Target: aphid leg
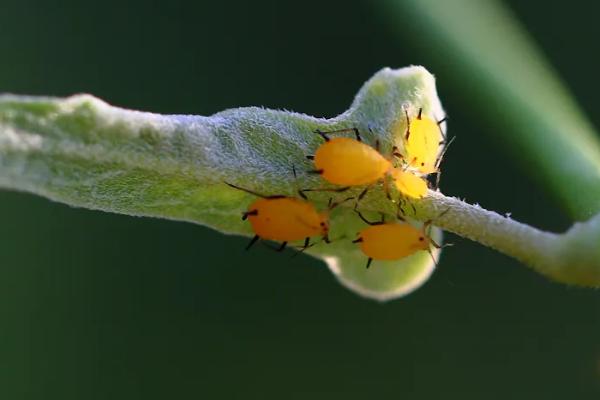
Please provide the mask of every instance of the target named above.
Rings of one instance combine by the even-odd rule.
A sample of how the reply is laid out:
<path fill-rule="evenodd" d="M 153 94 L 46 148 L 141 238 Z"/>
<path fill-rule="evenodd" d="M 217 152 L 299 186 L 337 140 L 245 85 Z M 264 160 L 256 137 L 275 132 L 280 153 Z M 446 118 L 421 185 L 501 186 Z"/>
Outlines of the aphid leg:
<path fill-rule="evenodd" d="M 322 238 L 322 239 L 326 244 L 330 244 L 331 243 L 331 239 L 330 241 L 328 234 L 325 234 Z"/>
<path fill-rule="evenodd" d="M 373 259 L 369 257 L 366 265 L 366 269 L 369 269 L 371 264 L 373 260 Z"/>
<path fill-rule="evenodd" d="M 293 258 L 304 252 L 307 249 L 315 245 L 315 243 L 310 244 L 310 237 L 306 237 L 308 238 L 305 238 L 303 246 L 299 247 L 297 252 L 296 252 L 292 255 L 292 259 Z"/>
<path fill-rule="evenodd" d="M 258 235 L 255 235 L 251 240 L 248 245 L 247 245 L 245 249 L 246 251 L 250 249 L 260 238 Z"/>
<path fill-rule="evenodd" d="M 405 135 L 405 140 L 408 140 L 410 136 L 410 119 L 407 112 L 406 107 L 404 110 L 407 121 L 407 129 Z"/>
<path fill-rule="evenodd" d="M 376 139 L 375 144 L 375 149 L 379 154 L 380 150 L 380 140 L 378 139 Z"/>
<path fill-rule="evenodd" d="M 404 156 L 400 153 L 398 148 L 397 146 L 393 146 L 391 156 L 394 157 L 401 159 L 399 160 L 404 160 Z"/>
<path fill-rule="evenodd" d="M 391 180 L 389 174 L 387 174 L 384 176 L 383 183 L 383 188 L 387 199 L 391 201 L 392 200 L 390 187 L 391 183 Z"/>
<path fill-rule="evenodd" d="M 310 247 L 310 237 L 306 237 L 304 243 L 304 244 L 301 251 L 303 251 L 308 248 Z"/>
<path fill-rule="evenodd" d="M 355 203 L 354 210 L 357 210 L 359 203 L 366 195 L 369 191 L 371 189 L 372 185 L 369 185 L 361 192 L 357 198 Z"/>
<path fill-rule="evenodd" d="M 423 107 L 419 108 L 417 119 L 421 120 L 422 118 L 422 108 Z"/>
<path fill-rule="evenodd" d="M 446 143 L 445 139 L 442 143 L 445 144 L 443 151 L 440 154 L 437 158 L 435 164 L 435 168 L 438 169 L 449 147 L 453 142 L 455 140 L 456 136 L 454 136 Z"/>
<path fill-rule="evenodd" d="M 350 187 L 343 187 L 341 188 L 330 188 L 310 189 L 303 189 L 299 190 L 299 193 L 302 198 L 307 199 L 306 194 L 306 192 L 330 192 L 341 193 L 346 191 L 350 189 Z"/>
<path fill-rule="evenodd" d="M 315 174 L 322 175 L 324 171 L 323 169 L 318 169 L 316 170 L 312 170 L 306 171 L 311 174 Z"/>
<path fill-rule="evenodd" d="M 447 121 L 447 116 L 446 116 L 441 119 L 442 120 L 437 121 L 437 125 L 440 131 L 440 133 L 444 140 L 444 143 L 446 140 L 446 135 L 441 126 L 441 124 Z"/>
<path fill-rule="evenodd" d="M 246 220 L 248 217 L 249 216 L 254 216 L 258 215 L 258 210 L 254 209 L 256 210 L 253 210 L 245 212 L 242 213 L 242 220 Z"/>
<path fill-rule="evenodd" d="M 362 220 L 367 224 L 372 226 L 377 225 L 381 225 L 385 222 L 379 221 L 375 221 L 375 222 L 367 220 L 362 214 L 360 211 L 356 210 L 355 211 L 361 219 Z"/>
<path fill-rule="evenodd" d="M 328 204 L 328 210 L 330 211 L 342 204 L 346 202 L 354 199 L 354 197 L 349 197 L 341 201 L 335 202 L 332 203 L 332 198 L 330 198 L 330 200 Z"/>
<path fill-rule="evenodd" d="M 330 139 L 326 134 L 326 132 L 321 131 L 318 129 L 317 128 L 314 132 L 320 135 L 326 142 L 330 140 Z"/>
<path fill-rule="evenodd" d="M 287 241 L 283 241 L 285 242 L 282 242 L 280 246 L 276 251 L 281 252 L 286 248 L 288 242 Z"/>
<path fill-rule="evenodd" d="M 402 221 L 406 221 L 405 217 L 404 216 L 405 214 L 403 208 L 404 199 L 400 198 L 398 202 L 398 204 L 396 216 L 397 219 Z"/>
<path fill-rule="evenodd" d="M 413 211 L 413 215 L 415 215 L 416 217 L 417 212 L 415 207 L 413 203 L 408 201 L 407 200 L 408 205 L 409 203 Z"/>
<path fill-rule="evenodd" d="M 433 219 L 430 219 L 423 223 L 423 231 L 426 235 L 426 236 L 430 237 L 429 233 L 431 226 L 431 225 L 434 220 L 437 220 L 444 216 L 450 209 L 450 207 L 449 207 L 438 215 L 438 216 Z"/>
<path fill-rule="evenodd" d="M 358 238 L 352 241 L 352 243 L 359 243 L 363 242 L 363 238 L 361 237 Z"/>
<path fill-rule="evenodd" d="M 314 155 L 308 155 L 305 157 L 309 160 L 314 160 Z"/>

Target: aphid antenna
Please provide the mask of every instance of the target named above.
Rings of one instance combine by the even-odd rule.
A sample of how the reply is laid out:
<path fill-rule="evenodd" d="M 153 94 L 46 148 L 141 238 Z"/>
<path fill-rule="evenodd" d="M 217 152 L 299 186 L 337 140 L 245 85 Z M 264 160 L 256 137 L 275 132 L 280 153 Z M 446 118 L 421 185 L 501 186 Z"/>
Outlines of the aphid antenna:
<path fill-rule="evenodd" d="M 429 247 L 427 250 L 427 251 L 429 254 L 431 258 L 434 263 L 436 270 L 438 267 L 438 262 L 435 258 L 433 253 Z"/>
<path fill-rule="evenodd" d="M 444 148 L 438 157 L 436 161 L 435 168 L 438 169 L 449 147 L 454 141 L 456 138 L 456 136 L 454 136 L 446 143 L 445 141 L 441 143 L 446 145 L 444 147 Z"/>
<path fill-rule="evenodd" d="M 259 197 L 266 199 L 278 199 L 285 198 L 288 196 L 282 195 L 264 195 L 254 191 L 240 187 L 224 181 L 224 183 L 233 188 L 253 195 Z"/>
<path fill-rule="evenodd" d="M 224 183 L 233 188 L 253 195 L 258 197 L 265 198 L 270 198 L 270 196 L 267 196 L 251 190 L 237 186 L 228 182 L 224 181 Z"/>
<path fill-rule="evenodd" d="M 355 128 L 348 128 L 329 131 L 325 131 L 315 130 L 315 133 L 318 133 L 325 141 L 329 141 L 330 139 L 327 135 L 342 133 L 344 133 L 353 132 L 355 136 L 357 141 L 362 142 L 362 138 L 358 128 L 354 127 Z"/>

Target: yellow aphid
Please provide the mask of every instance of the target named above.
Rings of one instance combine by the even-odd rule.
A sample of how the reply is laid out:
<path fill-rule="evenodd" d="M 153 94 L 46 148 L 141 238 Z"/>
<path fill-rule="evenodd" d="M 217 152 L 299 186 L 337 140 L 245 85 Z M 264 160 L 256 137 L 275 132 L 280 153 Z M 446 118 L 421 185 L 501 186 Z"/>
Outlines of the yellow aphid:
<path fill-rule="evenodd" d="M 384 157 L 375 149 L 355 139 L 342 137 L 338 138 L 329 139 L 318 148 L 314 156 L 314 162 L 316 170 L 325 180 L 336 185 L 349 186 L 355 186 L 372 184 L 382 179 L 385 175 L 392 167 L 392 163 Z"/>
<path fill-rule="evenodd" d="M 404 155 L 405 161 L 419 172 L 423 174 L 428 174 L 437 172 L 438 167 L 437 162 L 441 151 L 441 147 L 444 143 L 444 138 L 439 126 L 439 122 L 422 115 L 421 108 L 417 117 L 410 120 L 407 114 L 407 129 L 404 139 Z"/>
<path fill-rule="evenodd" d="M 283 242 L 278 250 L 283 250 L 289 241 L 305 240 L 303 249 L 309 248 L 310 237 L 322 236 L 324 241 L 328 242 L 329 220 L 328 212 L 318 212 L 312 203 L 297 198 L 280 195 L 266 196 L 225 182 L 228 186 L 262 198 L 253 202 L 243 214 L 242 219 L 248 219 L 255 235 L 246 248 L 247 250 L 260 239 Z M 340 203 L 330 205 L 330 210 Z"/>
<path fill-rule="evenodd" d="M 423 198 L 427 193 L 428 189 L 428 185 L 426 180 L 410 171 L 399 168 L 395 168 L 389 173 L 394 182 L 394 184 L 398 191 L 407 197 L 414 198 Z"/>

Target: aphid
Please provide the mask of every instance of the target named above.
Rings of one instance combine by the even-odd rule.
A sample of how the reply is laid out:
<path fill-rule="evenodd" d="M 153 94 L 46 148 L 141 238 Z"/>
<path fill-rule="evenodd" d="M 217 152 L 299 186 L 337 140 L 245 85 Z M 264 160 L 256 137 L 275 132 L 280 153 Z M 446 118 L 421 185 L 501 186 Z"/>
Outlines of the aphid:
<path fill-rule="evenodd" d="M 422 198 L 427 194 L 428 186 L 427 181 L 422 177 L 415 174 L 414 172 L 400 168 L 395 168 L 390 171 L 390 175 L 393 180 L 398 191 L 407 197 L 414 198 Z"/>
<path fill-rule="evenodd" d="M 422 108 L 420 108 L 417 117 L 411 120 L 406 109 L 407 128 L 404 137 L 404 158 L 406 163 L 420 173 L 425 174 L 437 173 L 441 159 L 441 146 L 446 144 L 446 139 L 441 129 L 441 125 L 446 119 L 437 121 L 422 115 Z"/>
<path fill-rule="evenodd" d="M 357 128 L 327 132 L 315 131 L 326 141 L 317 150 L 314 156 L 308 156 L 314 160 L 315 168 L 314 172 L 320 174 L 325 180 L 333 184 L 345 186 L 356 186 L 372 184 L 382 179 L 392 167 L 392 162 L 381 155 L 378 150 L 364 143 Z M 355 132 L 356 139 L 342 137 L 330 139 L 327 135 L 335 133 L 350 132 Z"/>
<path fill-rule="evenodd" d="M 371 186 L 384 179 L 384 188 L 389 198 L 389 180 L 393 180 L 397 189 L 405 196 L 413 198 L 421 198 L 427 193 L 427 182 L 422 178 L 416 175 L 411 171 L 394 167 L 392 161 L 380 154 L 378 142 L 374 148 L 364 143 L 357 128 L 352 128 L 329 132 L 315 131 L 326 141 L 317 150 L 314 156 L 307 156 L 314 161 L 316 169 L 311 172 L 320 174 L 325 180 L 331 183 L 344 186 L 338 189 L 312 189 L 301 191 L 343 191 L 353 186 L 369 185 L 360 194 L 357 199 L 358 202 L 365 196 Z M 339 133 L 354 132 L 356 139 L 344 137 L 330 139 L 327 134 Z M 392 156 L 401 156 L 395 147 L 392 150 Z"/>
<path fill-rule="evenodd" d="M 373 260 L 397 260 L 411 255 L 419 251 L 427 251 L 435 261 L 430 247 L 442 248 L 426 233 L 431 221 L 426 222 L 421 231 L 405 221 L 389 222 L 385 222 L 383 213 L 381 220 L 373 222 L 366 219 L 361 213 L 357 211 L 360 218 L 370 226 L 361 231 L 358 238 L 352 243 L 359 243 L 361 250 L 368 258 L 366 267 L 369 268 Z"/>
<path fill-rule="evenodd" d="M 246 248 L 247 250 L 260 239 L 282 242 L 277 251 L 282 251 L 289 241 L 304 240 L 303 250 L 311 246 L 310 237 L 321 236 L 325 242 L 329 243 L 328 233 L 329 229 L 329 212 L 343 202 L 334 203 L 330 202 L 328 210 L 323 212 L 318 212 L 312 203 L 301 199 L 280 195 L 274 195 L 268 196 L 225 182 L 231 187 L 256 196 L 260 198 L 253 202 L 243 214 L 241 219 L 249 221 L 255 235 Z"/>

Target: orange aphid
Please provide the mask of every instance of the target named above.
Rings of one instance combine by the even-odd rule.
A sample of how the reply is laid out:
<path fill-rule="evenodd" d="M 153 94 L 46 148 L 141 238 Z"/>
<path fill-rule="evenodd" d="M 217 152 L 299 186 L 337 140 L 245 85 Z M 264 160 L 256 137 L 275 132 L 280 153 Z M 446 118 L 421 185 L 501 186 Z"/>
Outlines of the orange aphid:
<path fill-rule="evenodd" d="M 357 128 L 328 132 L 315 131 L 326 140 L 317 150 L 314 156 L 308 156 L 314 160 L 316 169 L 312 172 L 318 173 L 328 182 L 346 187 L 336 190 L 341 191 L 353 186 L 372 185 L 383 179 L 387 191 L 390 177 L 396 187 L 405 197 L 418 198 L 425 196 L 427 189 L 427 182 L 411 170 L 396 168 L 390 159 L 386 158 L 376 149 L 363 143 Z M 342 132 L 354 132 L 356 139 L 344 137 L 330 139 L 327 134 Z M 306 191 L 332 191 L 332 189 L 312 189 Z M 368 186 L 359 197 L 358 201 L 362 198 L 368 189 Z M 398 156 L 395 147 L 391 156 Z"/>
<path fill-rule="evenodd" d="M 250 190 L 225 182 L 228 186 L 262 198 L 254 201 L 243 214 L 242 219 L 248 219 L 255 235 L 246 248 L 247 250 L 260 239 L 279 241 L 283 242 L 278 250 L 283 250 L 289 241 L 305 240 L 303 250 L 309 247 L 310 238 L 321 235 L 324 241 L 328 242 L 329 220 L 328 212 L 340 203 L 330 204 L 328 211 L 318 212 L 311 202 L 296 198 L 280 195 L 266 196 Z"/>
<path fill-rule="evenodd" d="M 285 242 L 298 240 L 302 240 L 308 237 L 321 236 L 326 236 L 329 228 L 328 223 L 328 212 L 323 212 L 319 213 L 312 204 L 306 201 L 291 197 L 271 198 L 268 197 L 257 200 L 251 204 L 245 214 L 252 227 L 254 233 L 262 239 Z"/>
<path fill-rule="evenodd" d="M 346 186 L 355 186 L 372 184 L 382 179 L 385 175 L 392 167 L 392 163 L 381 155 L 377 150 L 357 140 L 344 137 L 329 139 L 319 147 L 314 156 L 314 162 L 317 170 L 326 181 L 334 184 Z"/>
<path fill-rule="evenodd" d="M 382 214 L 381 221 L 373 222 L 369 221 L 358 211 L 360 218 L 370 226 L 367 227 L 360 231 L 359 236 L 353 243 L 359 243 L 362 252 L 368 257 L 367 266 L 368 269 L 373 260 L 397 260 L 414 254 L 419 251 L 426 251 L 432 254 L 430 248 L 432 245 L 437 248 L 441 247 L 431 239 L 426 233 L 426 229 L 431 222 L 426 223 L 421 231 L 407 222 L 385 222 Z"/>

